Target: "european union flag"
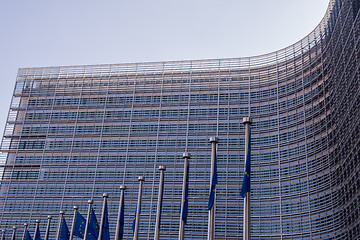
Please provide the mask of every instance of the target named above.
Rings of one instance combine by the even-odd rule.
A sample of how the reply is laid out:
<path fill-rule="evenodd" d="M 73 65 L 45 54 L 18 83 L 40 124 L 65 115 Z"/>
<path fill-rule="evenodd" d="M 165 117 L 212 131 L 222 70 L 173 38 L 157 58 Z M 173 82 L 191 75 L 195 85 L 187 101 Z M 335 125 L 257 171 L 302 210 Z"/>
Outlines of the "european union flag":
<path fill-rule="evenodd" d="M 120 224 L 119 223 L 120 227 L 119 236 L 119 240 L 122 240 L 123 239 L 124 221 L 124 204 L 125 200 L 123 199 L 121 207 L 119 220 Z"/>
<path fill-rule="evenodd" d="M 84 238 L 84 235 L 86 223 L 86 219 L 77 211 L 76 219 L 74 229 L 74 233 L 73 235 L 78 237 L 82 239 Z"/>
<path fill-rule="evenodd" d="M 36 236 L 35 234 L 34 240 L 41 240 L 40 230 L 39 229 L 39 225 L 37 225 Z"/>
<path fill-rule="evenodd" d="M 212 207 L 215 199 L 215 194 L 216 184 L 218 183 L 217 176 L 217 161 L 216 150 L 215 153 L 215 158 L 213 171 L 212 176 L 211 188 L 210 189 L 208 205 L 208 209 L 209 211 Z"/>
<path fill-rule="evenodd" d="M 91 240 L 97 240 L 99 235 L 99 227 L 97 219 L 93 207 L 91 210 L 91 214 L 89 223 L 88 232 L 88 239 Z"/>
<path fill-rule="evenodd" d="M 246 194 L 246 192 L 250 192 L 251 188 L 250 187 L 251 166 L 251 141 L 249 141 L 248 151 L 247 154 L 245 164 L 245 171 L 242 186 L 240 196 L 244 198 L 245 198 Z M 249 139 L 251 139 L 251 135 L 249 133 Z"/>
<path fill-rule="evenodd" d="M 70 234 L 69 230 L 68 229 L 67 222 L 66 224 L 65 218 L 62 218 L 61 228 L 60 233 L 60 240 L 69 240 Z"/>
<path fill-rule="evenodd" d="M 25 240 L 32 240 L 30 233 L 29 233 L 28 229 L 26 229 L 25 238 Z"/>
<path fill-rule="evenodd" d="M 187 166 L 186 172 L 187 171 L 186 181 L 185 190 L 184 199 L 181 200 L 184 202 L 183 206 L 182 219 L 186 225 L 187 221 L 188 213 L 188 196 L 189 180 L 189 163 Z"/>
<path fill-rule="evenodd" d="M 134 235 L 135 229 L 136 220 L 137 208 L 137 204 L 136 207 L 133 220 L 132 229 Z"/>
<path fill-rule="evenodd" d="M 110 240 L 109 230 L 108 213 L 107 202 L 106 200 L 105 205 L 104 222 L 102 224 L 102 228 L 103 230 L 101 239 L 104 240 Z"/>

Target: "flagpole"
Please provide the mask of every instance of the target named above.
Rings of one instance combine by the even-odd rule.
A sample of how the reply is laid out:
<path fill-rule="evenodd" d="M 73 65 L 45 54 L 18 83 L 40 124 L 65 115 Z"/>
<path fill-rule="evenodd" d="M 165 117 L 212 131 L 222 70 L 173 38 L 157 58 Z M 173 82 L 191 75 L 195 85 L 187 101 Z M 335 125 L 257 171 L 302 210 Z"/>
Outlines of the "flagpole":
<path fill-rule="evenodd" d="M 44 240 L 48 240 L 50 228 L 50 224 L 52 217 L 53 216 L 48 215 L 47 219 L 48 218 L 47 226 L 45 234 L 45 236 Z"/>
<path fill-rule="evenodd" d="M 157 210 L 156 218 L 155 231 L 154 240 L 159 240 L 160 230 L 160 223 L 162 207 L 163 195 L 164 179 L 164 175 L 166 168 L 164 165 L 160 165 L 162 166 L 159 166 L 160 174 L 159 191 L 158 195 Z"/>
<path fill-rule="evenodd" d="M 87 240 L 88 230 L 89 228 L 89 224 L 91 216 L 91 210 L 93 202 L 93 200 L 89 199 L 91 200 L 88 200 L 89 207 L 88 208 L 86 223 L 84 234 L 84 238 L 82 239 Z"/>
<path fill-rule="evenodd" d="M 64 211 L 60 211 L 59 214 L 59 218 L 57 230 L 56 239 L 54 240 L 59 240 L 61 228 L 63 216 L 64 215 Z"/>
<path fill-rule="evenodd" d="M 143 183 L 145 180 L 146 179 L 142 176 L 140 176 L 138 177 L 139 185 L 139 189 L 137 205 L 136 213 L 135 226 L 133 240 L 138 240 L 139 224 L 141 211 L 141 207 L 142 193 Z"/>
<path fill-rule="evenodd" d="M 213 203 L 209 211 L 208 228 L 208 240 L 214 240 L 215 238 L 215 203 L 216 195 L 214 192 L 214 198 Z M 218 142 L 218 138 L 216 137 L 211 137 L 210 140 L 209 140 L 212 146 L 211 159 L 211 172 L 210 187 L 210 191 L 212 191 L 213 177 L 214 177 L 213 174 L 215 166 L 216 152 L 216 145 Z"/>
<path fill-rule="evenodd" d="M 24 229 L 23 233 L 22 240 L 25 240 L 26 232 L 26 231 L 28 227 L 28 223 L 24 223 Z"/>
<path fill-rule="evenodd" d="M 69 240 L 73 240 L 73 236 L 75 228 L 76 219 L 78 208 L 78 206 L 75 206 L 73 207 L 74 211 L 73 219 L 71 229 Z"/>
<path fill-rule="evenodd" d="M 17 227 L 15 226 L 13 226 L 13 229 L 12 240 L 15 240 L 15 235 Z"/>
<path fill-rule="evenodd" d="M 182 216 L 183 216 L 185 199 L 184 200 L 186 193 L 186 189 L 185 189 L 187 184 L 188 174 L 187 167 L 188 169 L 189 160 L 191 156 L 190 153 L 183 153 L 184 163 L 184 169 L 183 184 L 182 191 L 181 206 L 180 217 L 179 236 L 179 240 L 184 240 L 184 237 L 185 223 Z"/>
<path fill-rule="evenodd" d="M 37 236 L 39 230 L 39 226 L 40 220 L 38 219 L 36 219 L 36 223 L 34 235 L 34 240 L 36 240 L 36 236 Z"/>
<path fill-rule="evenodd" d="M 124 191 L 126 190 L 126 186 L 125 185 L 121 185 L 120 188 L 121 193 L 120 197 L 119 208 L 117 219 L 116 231 L 115 240 L 119 240 L 120 238 L 120 226 L 121 228 L 120 223 L 120 219 L 121 215 L 122 207 L 124 204 Z"/>
<path fill-rule="evenodd" d="M 103 226 L 105 218 L 105 209 L 107 201 L 108 195 L 107 193 L 103 193 L 103 205 L 101 219 L 101 223 L 99 233 L 98 240 L 102 240 Z"/>
<path fill-rule="evenodd" d="M 250 218 L 251 220 L 250 211 L 250 191 L 247 191 L 244 200 L 244 217 L 243 222 L 244 220 L 243 227 L 243 240 L 250 240 L 251 236 L 250 227 Z M 250 126 L 252 123 L 252 119 L 249 117 L 244 117 L 243 119 L 243 123 L 245 126 L 245 164 L 246 162 L 249 151 L 250 143 L 251 140 L 250 137 Z"/>

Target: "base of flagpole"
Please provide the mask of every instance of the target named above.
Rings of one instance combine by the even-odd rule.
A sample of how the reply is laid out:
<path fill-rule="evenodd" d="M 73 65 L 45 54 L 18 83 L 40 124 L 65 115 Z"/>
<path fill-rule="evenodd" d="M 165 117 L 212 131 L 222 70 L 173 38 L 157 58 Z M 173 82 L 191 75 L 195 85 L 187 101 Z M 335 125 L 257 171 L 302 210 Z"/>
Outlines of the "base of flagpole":
<path fill-rule="evenodd" d="M 244 199 L 244 218 L 243 235 L 243 240 L 250 240 L 250 235 L 251 237 L 250 230 L 250 192 L 246 192 L 246 195 Z"/>

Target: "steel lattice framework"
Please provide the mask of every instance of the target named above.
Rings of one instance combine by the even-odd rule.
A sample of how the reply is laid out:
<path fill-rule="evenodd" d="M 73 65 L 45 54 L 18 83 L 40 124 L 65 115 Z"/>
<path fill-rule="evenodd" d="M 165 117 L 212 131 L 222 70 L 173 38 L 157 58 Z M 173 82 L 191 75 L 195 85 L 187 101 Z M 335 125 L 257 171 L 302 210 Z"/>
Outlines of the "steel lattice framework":
<path fill-rule="evenodd" d="M 100 215 L 102 192 L 108 192 L 111 235 L 114 236 L 121 183 L 127 186 L 125 198 L 126 213 L 125 238 L 132 237 L 131 225 L 137 197 L 137 176 L 145 175 L 142 211 L 139 238 L 146 239 L 153 238 L 159 175 L 158 165 L 166 164 L 165 184 L 161 235 L 161 239 L 177 239 L 183 168 L 182 152 L 192 153 L 190 171 L 189 216 L 185 234 L 186 239 L 207 239 L 207 201 L 209 188 L 211 147 L 208 141 L 210 137 L 218 136 L 218 180 L 216 202 L 216 239 L 239 239 L 242 235 L 243 199 L 239 196 L 244 164 L 244 129 L 241 118 L 249 115 L 253 118 L 252 133 L 252 239 L 360 239 L 360 170 L 359 158 L 360 150 L 360 31 L 359 0 L 331 0 L 325 16 L 313 32 L 292 46 L 269 54 L 248 58 L 61 67 L 25 68 L 19 70 L 2 144 L 0 206 L 0 228 L 21 227 L 24 222 L 34 223 L 36 219 L 44 219 L 39 226 L 45 230 L 46 215 L 57 216 L 59 210 L 64 210 L 66 219 L 70 225 L 73 205 L 78 205 L 81 213 L 86 213 L 88 199 L 93 197 L 95 211 Z M 56 224 L 52 224 L 50 235 L 55 236 Z"/>

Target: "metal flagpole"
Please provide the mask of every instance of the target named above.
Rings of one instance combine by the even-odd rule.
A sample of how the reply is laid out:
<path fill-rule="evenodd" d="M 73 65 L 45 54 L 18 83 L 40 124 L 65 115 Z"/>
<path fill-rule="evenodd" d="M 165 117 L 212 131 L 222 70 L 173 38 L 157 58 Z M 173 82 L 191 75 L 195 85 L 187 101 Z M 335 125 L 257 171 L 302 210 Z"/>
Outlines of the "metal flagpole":
<path fill-rule="evenodd" d="M 182 193 L 181 206 L 180 217 L 179 236 L 179 240 L 184 240 L 184 237 L 185 223 L 183 219 L 184 206 L 185 202 L 186 188 L 188 176 L 188 168 L 189 160 L 191 156 L 190 153 L 183 153 L 184 163 L 184 171 L 183 182 Z"/>
<path fill-rule="evenodd" d="M 119 208 L 117 219 L 116 231 L 115 240 L 119 240 L 120 230 L 120 219 L 121 215 L 122 207 L 124 203 L 124 191 L 126 190 L 126 186 L 125 185 L 121 185 L 120 188 L 121 193 L 120 197 Z"/>
<path fill-rule="evenodd" d="M 213 203 L 209 211 L 208 228 L 208 240 L 214 240 L 215 238 L 215 199 L 216 195 L 215 192 L 213 192 L 214 196 Z M 216 189 L 212 189 L 213 185 L 214 170 L 215 166 L 216 154 L 216 145 L 218 142 L 218 138 L 216 137 L 211 137 L 210 140 L 211 146 L 212 144 L 211 161 L 211 170 L 210 187 L 210 191 L 216 191 L 214 190 Z"/>
<path fill-rule="evenodd" d="M 44 240 L 48 240 L 50 228 L 50 224 L 52 217 L 53 216 L 48 215 L 47 219 L 48 218 L 47 226 L 45 234 L 45 236 Z"/>
<path fill-rule="evenodd" d="M 155 231 L 154 240 L 159 240 L 160 230 L 160 223 L 162 207 L 163 196 L 164 178 L 164 173 L 166 169 L 167 168 L 163 165 L 161 165 L 160 167 L 159 165 L 160 174 L 159 191 L 158 196 L 157 209 L 156 220 Z"/>
<path fill-rule="evenodd" d="M 62 223 L 63 215 L 64 215 L 64 211 L 60 211 L 59 216 L 58 226 L 57 229 L 56 240 L 58 240 L 60 236 L 61 227 Z"/>
<path fill-rule="evenodd" d="M 28 224 L 26 223 L 24 223 L 24 229 L 23 233 L 22 240 L 25 240 L 26 233 L 27 227 L 28 229 Z"/>
<path fill-rule="evenodd" d="M 250 218 L 251 220 L 250 211 L 250 191 L 246 191 L 246 194 L 244 200 L 244 214 L 243 233 L 243 240 L 250 240 L 251 236 L 250 227 Z M 251 139 L 250 138 L 250 126 L 252 123 L 252 119 L 249 117 L 244 117 L 243 119 L 243 123 L 245 126 L 245 163 L 246 165 L 246 161 L 250 161 L 248 158 L 250 143 Z M 250 177 L 250 172 L 248 173 L 245 172 L 245 174 L 249 174 Z M 250 162 L 248 163 L 250 166 Z"/>
<path fill-rule="evenodd" d="M 103 228 L 103 224 L 105 220 L 105 209 L 108 196 L 108 194 L 107 193 L 103 193 L 103 198 L 104 198 L 102 211 L 101 220 L 100 228 L 99 233 L 98 240 L 101 240 L 102 238 Z"/>
<path fill-rule="evenodd" d="M 76 219 L 78 208 L 78 206 L 74 206 L 73 209 L 74 209 L 74 213 L 73 218 L 71 230 L 69 240 L 73 240 L 73 236 L 75 228 Z"/>
<path fill-rule="evenodd" d="M 98 240 L 101 240 L 102 238 L 103 226 L 105 219 L 105 209 L 107 198 L 110 196 L 106 193 L 104 193 L 103 196 L 104 200 L 103 204 L 103 208 L 101 214 L 101 222 L 100 227 Z"/>
<path fill-rule="evenodd" d="M 88 200 L 89 207 L 88 208 L 86 223 L 84 234 L 84 238 L 82 239 L 87 240 L 88 230 L 89 228 L 89 224 L 91 216 L 91 210 L 93 202 L 93 200 L 89 199 L 91 200 Z"/>
<path fill-rule="evenodd" d="M 15 226 L 13 226 L 12 240 L 15 240 L 15 236 L 17 227 Z"/>
<path fill-rule="evenodd" d="M 143 183 L 145 180 L 146 179 L 142 176 L 140 176 L 138 177 L 139 185 L 139 189 L 137 205 L 136 213 L 135 226 L 133 240 L 138 240 L 139 224 L 141 211 L 141 207 L 142 193 Z"/>
<path fill-rule="evenodd" d="M 36 223 L 34 235 L 34 240 L 35 240 L 39 230 L 39 226 L 40 220 L 38 219 L 37 218 Z"/>

